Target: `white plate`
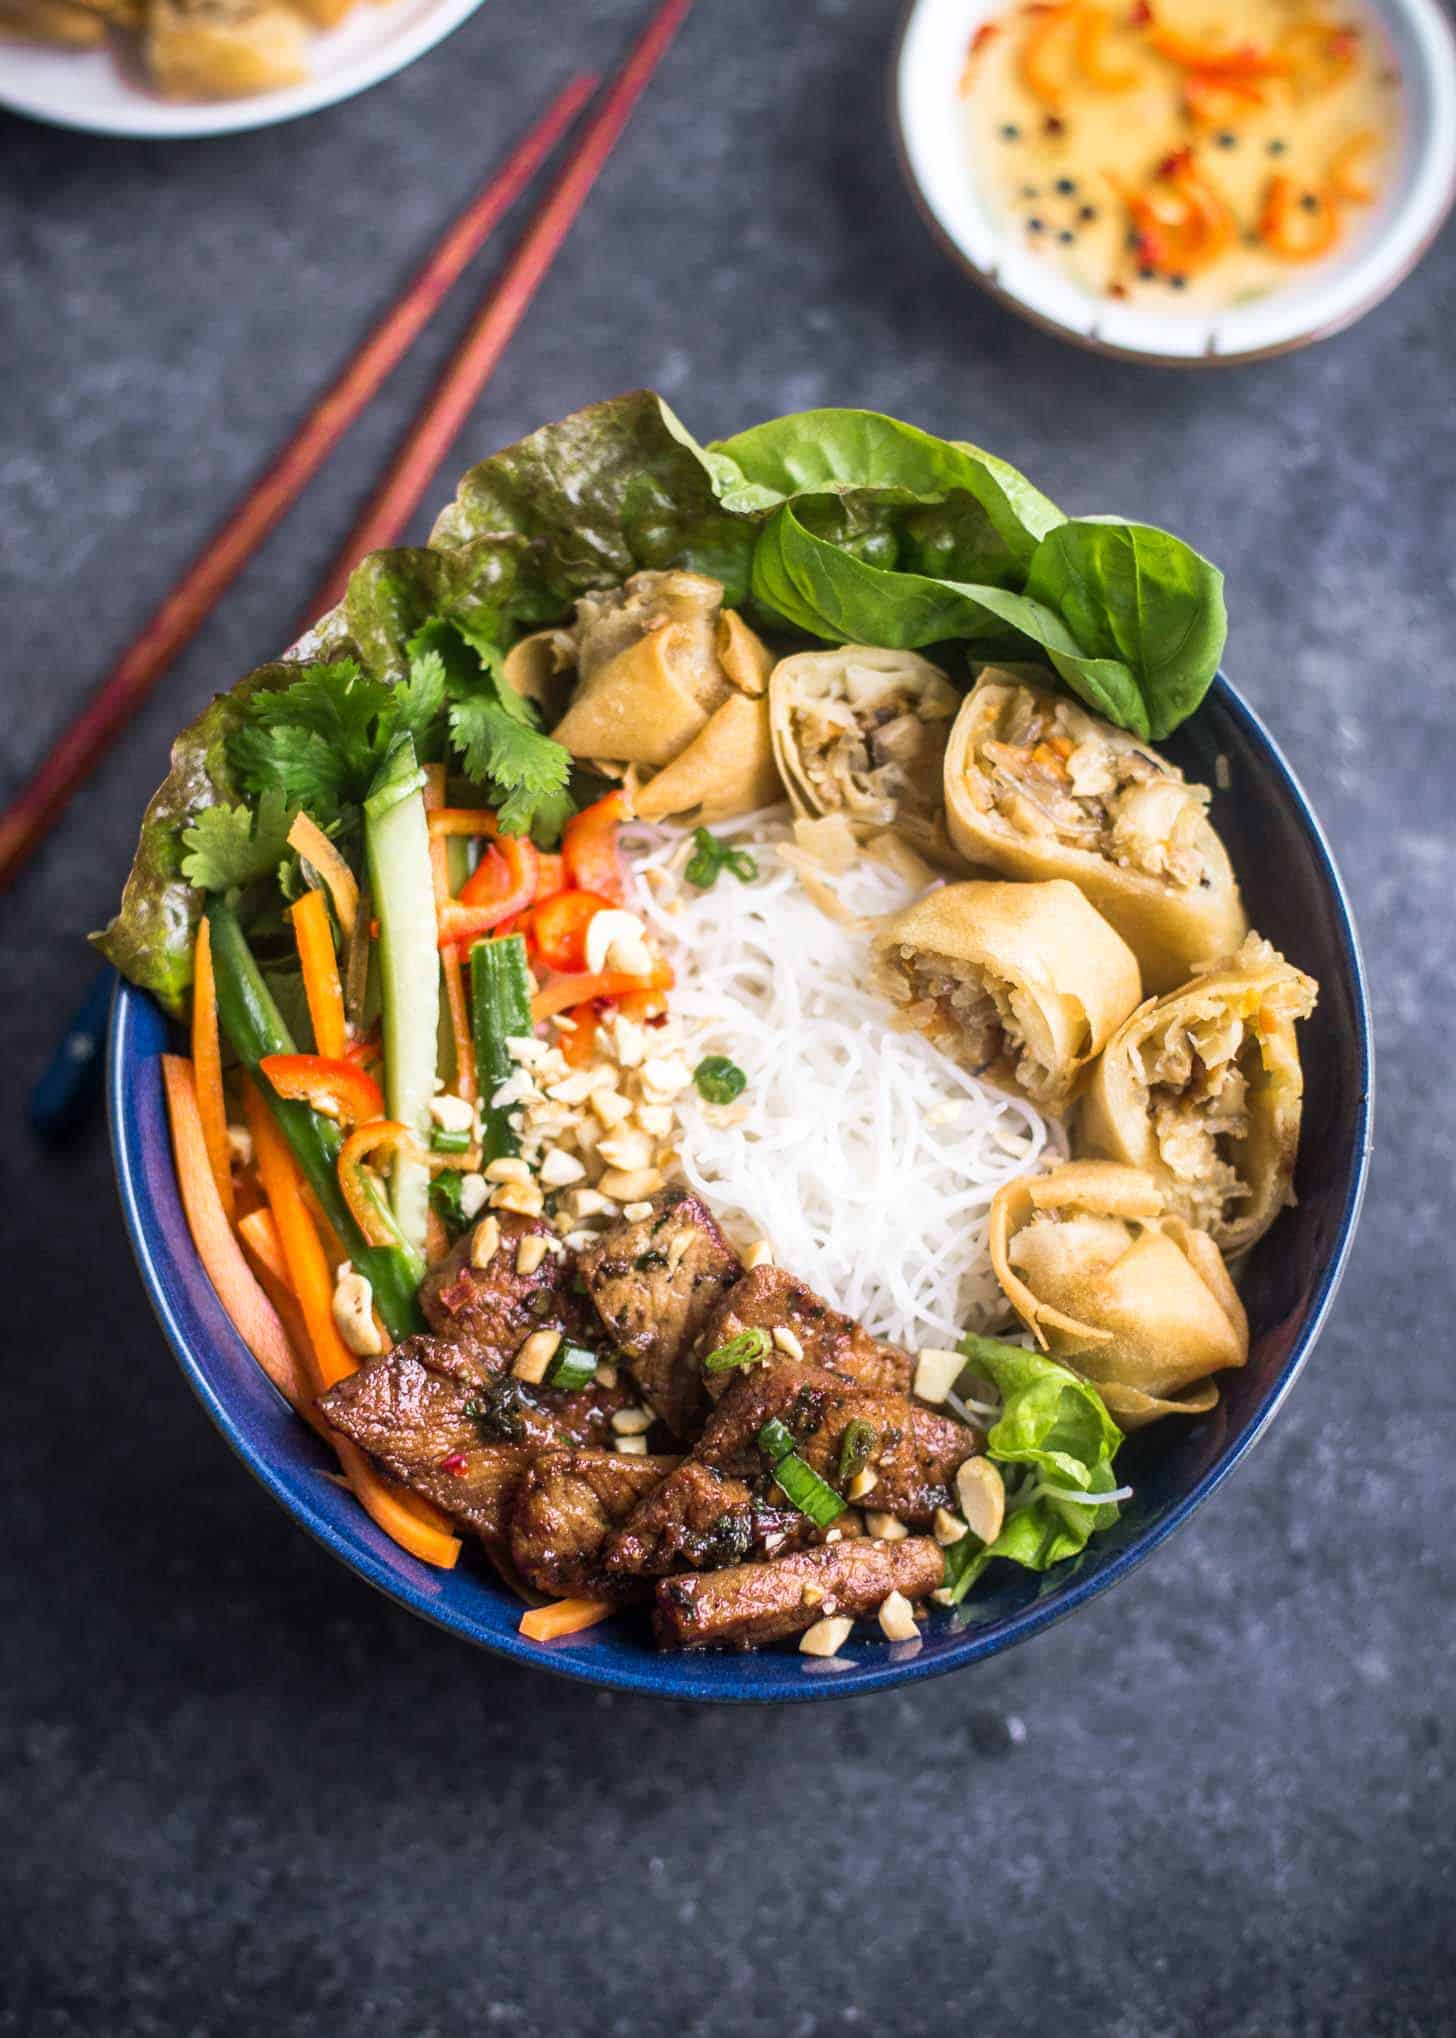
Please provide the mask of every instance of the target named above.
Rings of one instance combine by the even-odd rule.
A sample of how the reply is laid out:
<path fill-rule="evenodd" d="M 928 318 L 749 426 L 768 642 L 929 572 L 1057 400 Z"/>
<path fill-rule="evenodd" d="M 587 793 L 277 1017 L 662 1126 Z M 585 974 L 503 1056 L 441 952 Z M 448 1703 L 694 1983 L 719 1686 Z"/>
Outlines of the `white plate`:
<path fill-rule="evenodd" d="M 80 52 L 0 42 L 0 106 L 56 125 L 95 132 L 138 137 L 182 138 L 238 132 L 294 119 L 346 99 L 402 69 L 449 34 L 481 4 L 481 0 L 363 0 L 335 30 L 309 33 L 312 78 L 298 85 L 241 99 L 179 102 L 156 96 L 142 81 L 132 38 L 118 37 L 116 46 Z"/>
<path fill-rule="evenodd" d="M 957 88 L 970 35 L 984 20 L 1005 11 L 1005 0 L 911 0 L 892 65 L 891 95 L 901 154 L 913 190 L 943 241 L 987 288 L 1032 321 L 1097 352 L 1172 365 L 1203 366 L 1282 353 L 1343 329 L 1377 305 L 1410 273 L 1438 232 L 1456 196 L 1456 38 L 1437 0 L 1366 0 L 1383 27 L 1402 77 L 1405 120 L 1401 161 L 1384 199 L 1349 252 L 1255 303 L 1214 311 L 1154 312 L 1092 295 L 1006 233 L 977 190 L 966 146 L 963 109 Z"/>

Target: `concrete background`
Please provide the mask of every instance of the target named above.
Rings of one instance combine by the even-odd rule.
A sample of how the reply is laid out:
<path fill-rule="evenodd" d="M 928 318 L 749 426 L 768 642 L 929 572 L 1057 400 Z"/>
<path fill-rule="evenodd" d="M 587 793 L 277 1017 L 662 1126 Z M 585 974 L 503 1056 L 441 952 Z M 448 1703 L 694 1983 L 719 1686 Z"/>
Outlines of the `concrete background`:
<path fill-rule="evenodd" d="M 6 1124 L 0 1190 L 11 1312 L 0 1475 L 0 2030 L 26 2034 L 723 2033 L 1058 2028 L 1101 2034 L 1400 2034 L 1453 2032 L 1452 1369 L 1449 1159 L 1456 1123 L 1442 1012 L 1453 988 L 1449 705 L 1454 251 L 1449 236 L 1393 300 L 1337 341 L 1274 363 L 1190 377 L 1095 361 L 994 309 L 936 253 L 898 181 L 882 111 L 893 10 L 874 1 L 701 0 L 443 477 L 544 419 L 642 382 L 662 389 L 703 437 L 815 402 L 867 403 L 995 447 L 1071 508 L 1119 508 L 1177 528 L 1229 571 L 1232 674 L 1289 749 L 1345 861 L 1371 956 L 1383 1067 L 1378 1160 L 1352 1272 L 1314 1364 L 1248 1469 L 1132 1581 L 1019 1653 L 906 1694 L 795 1713 L 714 1714 L 592 1695 L 496 1664 L 398 1613 L 314 1548 L 254 1486 L 196 1409 L 150 1318 L 121 1233 L 102 1128 L 55 1152 L 20 1129 L 21 1097 L 91 971 L 80 937 L 109 911 L 170 735 L 205 696 L 277 647 L 471 308 L 468 284 L 109 759 L 0 912 Z M 641 1 L 490 0 L 449 44 L 365 98 L 292 127 L 204 144 L 107 143 L 0 118 L 3 701 L 0 790 L 9 793 L 523 121 L 576 60 L 612 61 Z"/>

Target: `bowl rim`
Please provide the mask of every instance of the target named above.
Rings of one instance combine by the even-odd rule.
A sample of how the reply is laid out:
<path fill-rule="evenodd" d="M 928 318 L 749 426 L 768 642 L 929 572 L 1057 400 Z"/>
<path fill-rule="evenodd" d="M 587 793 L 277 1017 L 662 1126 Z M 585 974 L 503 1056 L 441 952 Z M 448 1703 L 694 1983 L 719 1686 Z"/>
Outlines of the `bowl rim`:
<path fill-rule="evenodd" d="M 235 100 L 171 101 L 131 86 L 117 102 L 115 111 L 78 109 L 56 101 L 49 92 L 21 79 L 0 80 L 0 106 L 24 118 L 74 132 L 159 141 L 190 141 L 258 130 L 298 120 L 347 101 L 400 73 L 453 33 L 483 4 L 483 0 L 437 0 L 421 17 L 375 46 L 343 60 L 333 73 Z M 116 65 L 116 54 L 109 42 L 98 51 L 74 52 L 79 56 L 100 54 Z M 314 42 L 334 31 L 314 31 Z M 43 49 L 43 55 L 72 54 Z"/>
<path fill-rule="evenodd" d="M 792 1704 L 863 1695 L 959 1670 L 1033 1637 L 1127 1577 L 1202 1506 L 1264 1436 L 1323 1330 L 1349 1260 L 1369 1173 L 1374 1107 L 1374 1051 L 1366 972 L 1349 897 L 1330 845 L 1305 790 L 1262 720 L 1220 671 L 1209 693 L 1266 755 L 1308 842 L 1332 906 L 1341 960 L 1351 993 L 1360 1083 L 1354 1111 L 1352 1169 L 1328 1259 L 1319 1274 L 1305 1323 L 1249 1428 L 1224 1448 L 1186 1494 L 1104 1565 L 1000 1621 L 964 1630 L 948 1647 L 883 1664 L 855 1665 L 851 1677 L 808 1677 L 784 1686 L 754 1680 L 752 1656 L 643 1656 L 640 1666 L 545 1648 L 509 1630 L 491 1634 L 455 1609 L 435 1604 L 364 1540 L 332 1523 L 321 1507 L 300 1502 L 206 1376 L 168 1295 L 156 1239 L 146 1233 L 141 1222 L 140 1154 L 137 1127 L 127 1111 L 132 1029 L 149 998 L 122 980 L 113 998 L 106 1048 L 106 1090 L 110 1141 L 126 1231 L 148 1300 L 188 1384 L 236 1456 L 296 1523 L 342 1563 L 397 1604 L 447 1632 L 511 1661 L 589 1686 L 640 1695 L 728 1704 Z M 698 1667 L 727 1661 L 736 1668 L 730 1684 Z"/>
<path fill-rule="evenodd" d="M 929 0 L 903 0 L 891 46 L 886 76 L 888 124 L 896 160 L 916 210 L 943 252 L 990 297 L 1037 329 L 1101 358 L 1183 370 L 1209 370 L 1277 359 L 1348 330 L 1392 295 L 1416 270 L 1438 238 L 1456 204 L 1456 164 L 1423 234 L 1402 262 L 1356 300 L 1297 334 L 1264 345 L 1216 352 L 1170 353 L 1110 340 L 1078 329 L 1032 306 L 971 257 L 941 217 L 918 175 L 903 116 L 902 83 L 906 46 L 917 17 Z M 1402 7 L 1421 23 L 1441 49 L 1448 78 L 1456 72 L 1456 26 L 1437 0 L 1385 0 L 1394 9 Z"/>

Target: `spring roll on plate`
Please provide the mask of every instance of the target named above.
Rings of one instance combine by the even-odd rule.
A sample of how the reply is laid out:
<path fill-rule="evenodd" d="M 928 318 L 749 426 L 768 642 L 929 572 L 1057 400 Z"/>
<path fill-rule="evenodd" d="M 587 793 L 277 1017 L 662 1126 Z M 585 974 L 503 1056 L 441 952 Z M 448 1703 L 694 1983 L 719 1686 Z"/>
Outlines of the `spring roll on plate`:
<path fill-rule="evenodd" d="M 1209 791 L 1191 783 L 1154 749 L 1059 694 L 993 668 L 985 671 L 960 708 L 946 748 L 944 790 L 948 831 L 965 860 L 1019 879 L 1072 879 L 1121 934 L 1137 955 L 1147 990 L 1160 993 L 1184 982 L 1194 969 L 1234 950 L 1248 927 L 1230 860 L 1208 817 Z"/>
<path fill-rule="evenodd" d="M 1227 1255 L 1242 1251 L 1263 1235 L 1283 1206 L 1291 1201 L 1304 1090 L 1295 1022 L 1313 1012 L 1318 986 L 1256 935 L 1250 935 L 1232 958 L 1135 1011 L 1108 1045 L 1088 1088 L 1080 1120 L 1080 1143 L 1091 1152 L 1143 1169 L 1159 1184 L 1171 1210 L 1207 1232 Z"/>
<path fill-rule="evenodd" d="M 947 738 L 961 697 L 939 669 L 913 651 L 849 645 L 790 656 L 775 665 L 769 683 L 770 722 L 776 765 L 797 813 L 810 818 L 842 813 L 858 831 L 875 832 L 892 827 L 922 853 L 945 859 L 948 849 L 942 810 L 943 763 Z"/>
<path fill-rule="evenodd" d="M 968 881 L 940 887 L 892 919 L 875 938 L 875 980 L 911 1023 L 962 1065 L 1057 1116 L 1069 1108 L 1086 1068 L 1137 1005 L 1142 993 L 1137 963 L 1131 949 L 1071 882 L 1058 880 L 1037 884 Z"/>
<path fill-rule="evenodd" d="M 1210 1375 L 1246 1363 L 1249 1347 L 1248 1322 L 1221 1255 L 1209 1237 L 1171 1212 L 1159 1186 L 1141 1170 L 1109 1162 L 1078 1161 L 1006 1184 L 993 1199 L 988 1240 L 994 1268 L 1005 1294 L 1041 1347 L 1092 1381 L 1119 1425 L 1135 1429 L 1170 1413 L 1205 1413 L 1219 1397 Z"/>
<path fill-rule="evenodd" d="M 688 814 L 701 821 L 721 820 L 774 801 L 782 793 L 773 761 L 766 688 L 773 657 L 736 612 L 722 608 L 722 585 L 707 576 L 675 570 L 638 572 L 621 587 L 580 596 L 573 625 L 534 633 L 513 648 L 503 668 L 507 682 L 541 707 L 555 739 L 574 755 L 616 777 L 630 774 L 637 814 L 650 821 Z"/>

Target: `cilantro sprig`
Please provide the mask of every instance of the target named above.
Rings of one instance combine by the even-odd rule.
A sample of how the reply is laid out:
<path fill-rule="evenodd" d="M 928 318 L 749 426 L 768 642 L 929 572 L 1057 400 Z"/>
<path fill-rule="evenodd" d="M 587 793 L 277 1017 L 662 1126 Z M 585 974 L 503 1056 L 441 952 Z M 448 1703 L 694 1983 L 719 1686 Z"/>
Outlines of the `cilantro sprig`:
<path fill-rule="evenodd" d="M 400 735 L 410 735 L 421 760 L 457 755 L 465 775 L 480 786 L 496 809 L 501 830 L 552 842 L 574 807 L 568 789 L 572 759 L 538 727 L 535 709 L 504 683 L 497 647 L 472 641 L 455 624 L 437 617 L 409 642 L 407 678 L 395 685 L 367 676 L 352 658 L 313 665 L 286 689 L 258 691 L 247 703 L 244 724 L 230 739 L 228 757 L 242 790 L 289 813 L 304 807 L 318 825 L 333 833 L 351 834 L 362 801 L 384 757 Z M 242 849 L 240 819 L 206 825 L 213 872 L 253 865 Z M 247 809 L 227 810 L 246 819 Z"/>

